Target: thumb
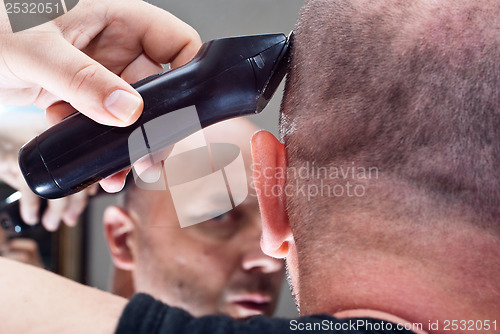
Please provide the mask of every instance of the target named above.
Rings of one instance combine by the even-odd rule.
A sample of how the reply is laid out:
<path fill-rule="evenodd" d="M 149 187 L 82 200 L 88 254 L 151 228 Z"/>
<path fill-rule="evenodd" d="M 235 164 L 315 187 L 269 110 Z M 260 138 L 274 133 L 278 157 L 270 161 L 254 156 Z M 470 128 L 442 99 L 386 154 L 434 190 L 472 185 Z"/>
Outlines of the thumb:
<path fill-rule="evenodd" d="M 129 84 L 75 47 L 58 34 L 46 33 L 38 33 L 39 37 L 31 34 L 24 34 L 13 41 L 14 45 L 5 57 L 11 70 L 17 77 L 38 85 L 49 92 L 69 103 L 77 110 L 96 121 L 105 125 L 120 126 L 127 126 L 136 121 L 142 112 L 143 104 L 141 96 Z"/>

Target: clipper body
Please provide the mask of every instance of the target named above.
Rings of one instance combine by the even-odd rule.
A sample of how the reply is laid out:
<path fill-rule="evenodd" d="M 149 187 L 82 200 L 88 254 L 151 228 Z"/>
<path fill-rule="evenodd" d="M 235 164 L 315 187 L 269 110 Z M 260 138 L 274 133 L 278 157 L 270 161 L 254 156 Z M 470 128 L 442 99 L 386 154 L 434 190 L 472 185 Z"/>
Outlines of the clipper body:
<path fill-rule="evenodd" d="M 205 43 L 192 61 L 182 67 L 146 78 L 133 85 L 144 99 L 144 111 L 137 123 L 125 128 L 112 127 L 99 124 L 79 113 L 75 113 L 32 140 L 21 149 L 19 159 L 21 170 L 30 188 L 39 196 L 50 199 L 59 198 L 75 193 L 100 180 L 131 166 L 128 139 L 131 133 L 140 128 L 146 123 L 170 112 L 195 105 L 202 128 L 223 120 L 259 112 L 266 106 L 285 74 L 288 55 L 289 39 L 283 34 L 238 37 L 215 40 Z M 161 141 L 162 148 L 171 145 L 195 131 L 190 133 L 166 132 Z M 146 150 L 138 154 L 144 156 L 150 153 Z"/>

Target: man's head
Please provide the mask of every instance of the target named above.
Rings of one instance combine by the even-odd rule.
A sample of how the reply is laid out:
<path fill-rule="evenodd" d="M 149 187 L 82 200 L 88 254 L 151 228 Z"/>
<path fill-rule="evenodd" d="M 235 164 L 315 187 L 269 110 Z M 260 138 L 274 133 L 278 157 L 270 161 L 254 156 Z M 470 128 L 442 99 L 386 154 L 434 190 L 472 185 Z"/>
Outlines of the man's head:
<path fill-rule="evenodd" d="M 175 207 L 171 191 L 141 190 L 130 181 L 126 189 L 125 204 L 123 208 L 113 207 L 108 208 L 104 217 L 107 238 L 115 265 L 119 269 L 132 272 L 135 291 L 148 293 L 173 306 L 182 307 L 194 315 L 225 314 L 238 318 L 261 314 L 271 315 L 275 308 L 283 276 L 283 265 L 281 260 L 273 259 L 263 254 L 260 248 L 261 222 L 257 201 L 254 193 L 250 193 L 246 200 L 231 211 L 203 223 L 181 228 L 176 210 L 195 216 L 200 213 L 202 204 L 193 200 L 194 204 L 183 208 Z M 251 163 L 249 141 L 256 128 L 249 122 L 243 119 L 221 122 L 204 130 L 207 143 L 231 143 L 240 147 L 247 174 Z M 181 175 L 189 174 L 191 169 L 199 167 L 197 162 L 187 159 L 177 172 Z M 177 145 L 175 149 L 181 151 L 192 149 L 193 140 L 188 139 Z M 215 199 L 212 193 L 206 200 Z M 202 193 L 208 189 L 198 189 Z"/>
<path fill-rule="evenodd" d="M 415 319 L 413 312 L 440 317 L 446 304 L 450 313 L 460 314 L 460 304 L 474 306 L 476 315 L 497 308 L 500 295 L 498 260 L 500 253 L 500 93 L 500 22 L 498 1 L 420 1 L 314 0 L 306 3 L 296 26 L 292 60 L 283 101 L 281 122 L 284 146 L 267 133 L 259 133 L 253 140 L 257 190 L 263 216 L 263 247 L 267 254 L 287 257 L 291 277 L 303 312 L 336 312 L 351 308 L 371 308 Z M 473 272 L 479 258 L 484 261 L 481 270 Z M 479 291 L 478 284 L 490 285 L 489 292 Z M 277 171 L 273 177 L 266 177 L 265 169 Z"/>

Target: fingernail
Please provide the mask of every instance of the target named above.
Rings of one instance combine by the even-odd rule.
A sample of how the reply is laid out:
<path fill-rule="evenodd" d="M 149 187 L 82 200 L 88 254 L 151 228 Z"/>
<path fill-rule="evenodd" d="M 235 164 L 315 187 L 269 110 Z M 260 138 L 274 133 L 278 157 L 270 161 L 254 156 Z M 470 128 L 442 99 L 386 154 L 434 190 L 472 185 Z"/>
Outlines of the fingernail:
<path fill-rule="evenodd" d="M 78 220 L 78 216 L 71 213 L 68 213 L 64 215 L 63 219 L 65 223 L 69 226 L 74 226 L 76 225 Z"/>
<path fill-rule="evenodd" d="M 37 223 L 39 219 L 38 220 L 38 216 L 37 216 L 33 214 L 34 215 L 29 215 L 29 217 L 27 223 L 33 225 Z"/>
<path fill-rule="evenodd" d="M 105 108 L 112 114 L 123 122 L 127 123 L 130 119 L 137 111 L 141 104 L 141 99 L 135 95 L 126 91 L 122 90 L 116 90 L 107 97 L 105 101 Z"/>
<path fill-rule="evenodd" d="M 34 213 L 30 212 L 29 212 L 22 215 L 25 222 L 29 225 L 33 225 L 37 223 L 38 223 L 39 219 L 38 215 Z"/>
<path fill-rule="evenodd" d="M 44 226 L 47 230 L 52 232 L 58 229 L 59 221 L 51 217 L 50 217 L 48 218 L 43 219 L 43 222 L 42 222 Z"/>

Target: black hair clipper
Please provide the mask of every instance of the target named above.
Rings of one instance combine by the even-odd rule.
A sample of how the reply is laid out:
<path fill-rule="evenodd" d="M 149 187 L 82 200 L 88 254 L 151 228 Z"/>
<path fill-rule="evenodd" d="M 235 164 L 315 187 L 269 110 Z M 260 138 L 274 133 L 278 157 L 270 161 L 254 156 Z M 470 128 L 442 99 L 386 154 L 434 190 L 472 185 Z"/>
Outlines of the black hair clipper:
<path fill-rule="evenodd" d="M 219 39 L 205 43 L 192 61 L 180 68 L 149 77 L 133 85 L 144 99 L 144 111 L 137 122 L 126 128 L 112 127 L 99 124 L 79 113 L 75 113 L 30 141 L 20 150 L 19 161 L 22 172 L 30 188 L 39 196 L 50 199 L 63 197 L 75 193 L 100 180 L 127 168 L 132 164 L 128 144 L 129 137 L 137 128 L 145 134 L 144 124 L 156 118 L 180 109 L 195 106 L 202 129 L 225 119 L 261 112 L 268 103 L 287 71 L 289 48 L 289 39 L 283 33 Z M 177 142 L 196 131 L 188 128 L 183 131 L 163 131 L 159 146 L 163 148 Z M 145 156 L 151 153 L 151 147 L 145 147 L 143 151 L 133 152 L 134 156 Z"/>

